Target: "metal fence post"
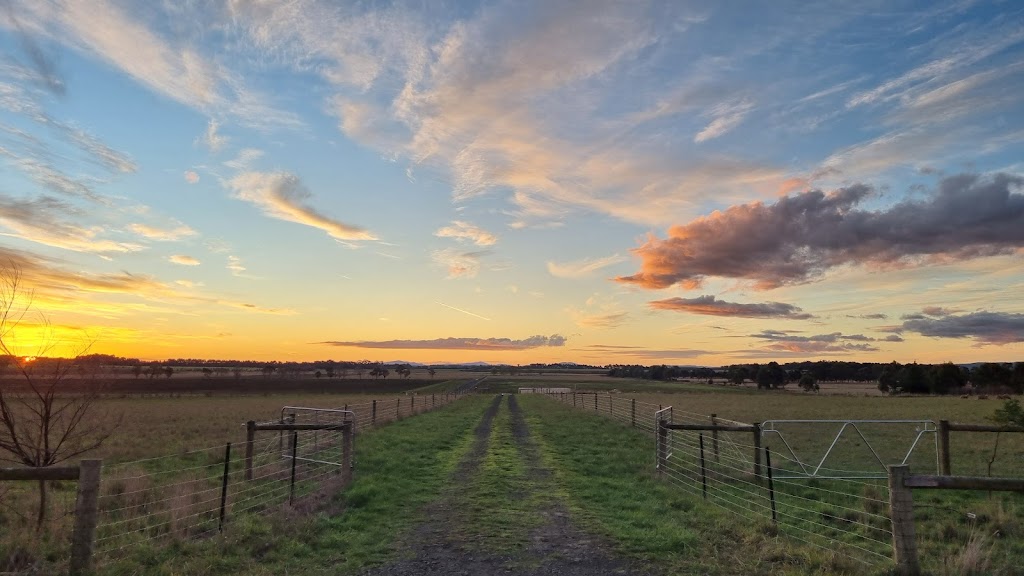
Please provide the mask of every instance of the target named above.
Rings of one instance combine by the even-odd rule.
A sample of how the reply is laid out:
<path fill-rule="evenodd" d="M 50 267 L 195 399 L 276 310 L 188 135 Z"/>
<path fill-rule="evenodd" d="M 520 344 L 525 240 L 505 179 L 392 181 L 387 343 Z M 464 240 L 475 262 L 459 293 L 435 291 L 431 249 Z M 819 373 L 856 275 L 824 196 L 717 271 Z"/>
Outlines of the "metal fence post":
<path fill-rule="evenodd" d="M 92 551 L 98 515 L 98 501 L 102 464 L 102 460 L 91 459 L 80 461 L 74 524 L 69 569 L 70 576 L 81 576 L 90 572 Z"/>
<path fill-rule="evenodd" d="M 940 471 L 940 475 L 951 475 L 951 458 L 949 442 L 950 442 L 950 424 L 948 420 L 940 420 L 938 424 L 939 457 Z"/>
<path fill-rule="evenodd" d="M 246 433 L 245 460 L 245 469 L 244 476 L 245 480 L 249 481 L 253 479 L 253 460 L 254 450 L 255 428 L 256 424 L 255 421 L 248 421 L 246 424 Z"/>
<path fill-rule="evenodd" d="M 225 519 L 227 494 L 229 478 L 230 461 L 231 455 L 231 443 L 227 442 L 225 449 L 224 466 L 222 481 L 222 485 L 219 516 L 219 531 L 223 533 L 223 528 Z"/>
<path fill-rule="evenodd" d="M 912 491 L 904 485 L 904 480 L 909 472 L 909 467 L 904 465 L 896 466 L 892 465 L 888 467 L 889 504 L 892 529 L 894 557 L 900 576 L 920 576 L 920 567 L 917 554 L 915 529 L 914 524 Z"/>

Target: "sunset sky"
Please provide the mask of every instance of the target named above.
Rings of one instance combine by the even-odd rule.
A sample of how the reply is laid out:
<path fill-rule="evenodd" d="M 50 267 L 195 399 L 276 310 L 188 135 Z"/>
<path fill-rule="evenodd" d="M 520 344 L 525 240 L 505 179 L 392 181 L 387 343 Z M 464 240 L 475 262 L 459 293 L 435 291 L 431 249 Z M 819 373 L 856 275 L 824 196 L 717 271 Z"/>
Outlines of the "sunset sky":
<path fill-rule="evenodd" d="M 91 351 L 154 359 L 187 357 L 264 359 L 626 363 L 720 365 L 748 361 L 823 359 L 937 362 L 1024 360 L 1024 4 L 1017 2 L 846 1 L 840 2 L 435 2 L 7 0 L 0 7 L 0 260 L 19 269 L 62 354 L 92 341 Z M 20 353 L 34 353 L 42 333 L 40 315 L 32 312 L 8 338 Z"/>

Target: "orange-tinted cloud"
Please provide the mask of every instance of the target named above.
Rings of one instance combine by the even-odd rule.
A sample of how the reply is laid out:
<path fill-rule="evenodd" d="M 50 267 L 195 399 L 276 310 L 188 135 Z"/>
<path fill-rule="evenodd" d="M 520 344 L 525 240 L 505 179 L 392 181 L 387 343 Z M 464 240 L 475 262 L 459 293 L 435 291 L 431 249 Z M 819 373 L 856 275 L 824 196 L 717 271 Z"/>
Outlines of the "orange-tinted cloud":
<path fill-rule="evenodd" d="M 801 320 L 815 318 L 811 314 L 803 312 L 801 308 L 790 304 L 779 302 L 753 303 L 736 303 L 718 300 L 712 295 L 704 295 L 699 297 L 688 299 L 678 297 L 649 302 L 649 306 L 654 309 L 667 310 L 697 314 L 717 316 L 756 318 L 780 318 Z"/>
<path fill-rule="evenodd" d="M 651 238 L 634 252 L 643 261 L 640 272 L 616 280 L 654 290 L 680 284 L 685 287 L 699 286 L 706 277 L 721 277 L 753 281 L 758 288 L 764 289 L 814 280 L 830 269 L 847 264 L 877 266 L 956 261 L 1010 253 L 1024 246 L 1024 194 L 1017 192 L 1024 183 L 1024 178 L 1002 172 L 989 176 L 962 174 L 942 179 L 933 195 L 921 200 L 907 200 L 877 212 L 857 208 L 873 191 L 862 183 L 827 193 L 816 190 L 782 198 L 773 204 L 755 203 L 739 205 L 670 229 L 668 239 Z"/>
<path fill-rule="evenodd" d="M 543 347 L 563 347 L 567 339 L 560 335 L 554 334 L 549 336 L 538 335 L 519 340 L 504 338 L 476 338 L 454 337 L 425 340 L 356 341 L 327 341 L 319 343 L 333 346 L 381 349 L 429 349 L 452 350 L 505 351 L 525 350 Z"/>

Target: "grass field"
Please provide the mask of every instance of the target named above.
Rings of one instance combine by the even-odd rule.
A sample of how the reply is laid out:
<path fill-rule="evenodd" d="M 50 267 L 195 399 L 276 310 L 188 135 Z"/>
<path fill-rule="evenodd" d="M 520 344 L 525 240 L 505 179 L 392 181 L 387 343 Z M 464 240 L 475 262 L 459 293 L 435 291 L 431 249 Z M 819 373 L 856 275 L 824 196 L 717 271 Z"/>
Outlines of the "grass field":
<path fill-rule="evenodd" d="M 713 482 L 709 505 L 693 490 L 693 469 L 680 471 L 692 483 L 680 486 L 655 477 L 652 435 L 610 421 L 603 412 L 609 397 L 619 405 L 633 397 L 652 405 L 673 406 L 678 420 L 709 414 L 742 422 L 789 419 L 916 419 L 984 422 L 1001 403 L 993 400 L 917 397 L 854 397 L 726 389 L 693 383 L 656 383 L 578 375 L 579 388 L 598 390 L 614 382 L 622 393 L 598 394 L 601 409 L 596 415 L 536 396 L 519 399 L 554 480 L 544 492 L 565 501 L 583 524 L 616 542 L 622 552 L 675 570 L 713 574 L 872 574 L 851 558 L 804 535 L 809 545 L 770 525 L 764 512 L 725 505 L 753 489 L 741 483 Z M 186 531 L 166 544 L 131 546 L 102 567 L 103 574 L 210 574 L 349 573 L 388 559 L 404 531 L 416 524 L 418 510 L 438 497 L 457 460 L 470 448 L 472 429 L 491 396 L 481 395 L 359 436 L 356 482 L 339 497 L 317 495 L 318 483 L 299 484 L 304 503 L 295 510 L 269 503 L 260 515 L 242 514 L 232 520 L 224 537 L 197 537 Z M 276 419 L 282 405 L 340 406 L 367 400 L 367 395 L 304 394 L 112 398 L 101 402 L 103 411 L 124 416 L 119 428 L 98 454 L 110 464 L 166 455 L 164 463 L 139 464 L 145 471 L 191 463 L 212 468 L 221 462 L 223 442 L 244 439 L 243 421 Z M 960 574 L 983 558 L 992 562 L 986 574 L 1021 574 L 1024 563 L 1024 497 L 963 492 L 915 492 L 917 526 L 924 564 L 938 574 Z M 498 413 L 480 472 L 460 498 L 465 512 L 460 521 L 490 535 L 479 544 L 485 548 L 520 547 L 533 514 L 544 502 L 511 498 L 536 481 L 510 448 L 508 414 Z M 780 509 L 802 507 L 813 516 L 801 516 L 829 542 L 859 544 L 874 526 L 884 526 L 886 490 L 883 482 L 863 480 L 856 488 L 816 479 L 805 486 L 779 489 Z M 953 473 L 983 475 L 1001 476 L 1024 476 L 1024 442 L 1003 433 L 994 461 L 995 434 L 953 434 Z M 41 564 L 56 563 L 64 550 L 59 540 L 36 542 L 19 518 L 30 503 L 31 487 L 0 486 L 0 562 L 31 549 Z M 831 441 L 832 430 L 796 427 L 786 432 L 791 446 L 812 453 Z M 723 461 L 715 474 L 729 476 L 728 465 L 747 466 L 739 455 L 750 441 L 722 433 Z M 566 381 L 498 377 L 485 379 L 499 389 L 538 385 L 564 387 Z M 914 429 L 867 431 L 892 454 Z M 865 458 L 853 441 L 828 465 L 848 469 Z M 912 463 L 916 472 L 933 472 L 933 442 Z M 58 503 L 74 494 L 71 482 L 55 486 Z M 183 452 L 208 446 L 211 454 L 199 460 Z M 884 538 L 878 538 L 877 554 L 890 553 Z M 679 449 L 692 451 L 694 444 L 683 437 Z M 765 442 L 773 451 L 782 449 L 766 434 Z"/>

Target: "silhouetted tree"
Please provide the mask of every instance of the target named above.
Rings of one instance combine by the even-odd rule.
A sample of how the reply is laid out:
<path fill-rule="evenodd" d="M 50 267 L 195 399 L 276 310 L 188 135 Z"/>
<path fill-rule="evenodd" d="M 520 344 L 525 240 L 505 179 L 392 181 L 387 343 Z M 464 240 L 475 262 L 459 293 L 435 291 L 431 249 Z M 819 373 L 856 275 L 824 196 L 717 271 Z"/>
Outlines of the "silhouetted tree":
<path fill-rule="evenodd" d="M 799 380 L 799 385 L 803 390 L 808 391 L 812 391 L 817 392 L 820 388 L 815 377 L 809 372 L 805 372 L 807 373 L 802 374 Z"/>
<path fill-rule="evenodd" d="M 959 391 L 965 384 L 965 377 L 959 366 L 949 362 L 943 364 L 932 366 L 930 372 L 930 389 L 932 393 L 939 394 L 946 394 Z"/>

